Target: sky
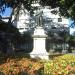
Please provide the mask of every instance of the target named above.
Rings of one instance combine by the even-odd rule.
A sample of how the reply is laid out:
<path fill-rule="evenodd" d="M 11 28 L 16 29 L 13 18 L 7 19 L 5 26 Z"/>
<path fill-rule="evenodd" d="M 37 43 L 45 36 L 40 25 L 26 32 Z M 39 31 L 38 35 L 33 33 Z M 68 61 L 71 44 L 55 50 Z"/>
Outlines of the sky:
<path fill-rule="evenodd" d="M 4 13 L 0 13 L 1 16 L 4 17 L 9 17 L 12 11 L 13 10 L 9 7 L 7 8 L 6 9 Z M 75 30 L 75 28 L 70 28 L 70 34 L 72 34 Z M 69 25 L 73 22 L 73 20 L 72 22 L 69 18 Z"/>
<path fill-rule="evenodd" d="M 72 33 L 75 32 L 75 27 L 73 28 L 70 27 L 70 34 L 74 34 Z M 73 21 L 69 19 L 69 27 L 73 22 Z"/>
<path fill-rule="evenodd" d="M 12 11 L 13 10 L 9 7 L 10 8 L 6 8 L 4 13 L 0 13 L 0 14 L 2 17 L 6 17 L 10 16 L 10 15 Z"/>

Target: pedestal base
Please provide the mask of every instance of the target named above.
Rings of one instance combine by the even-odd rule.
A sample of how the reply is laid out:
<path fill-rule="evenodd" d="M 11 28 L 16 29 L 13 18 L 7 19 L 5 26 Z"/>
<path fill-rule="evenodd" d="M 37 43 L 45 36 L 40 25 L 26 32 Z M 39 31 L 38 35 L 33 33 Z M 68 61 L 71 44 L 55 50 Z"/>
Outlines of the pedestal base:
<path fill-rule="evenodd" d="M 30 53 L 30 57 L 32 58 L 36 58 L 49 60 L 49 54 L 47 52 L 43 53 L 34 52 L 35 50 L 32 50 L 34 51 Z M 36 51 L 37 51 L 38 50 L 36 50 Z"/>
<path fill-rule="evenodd" d="M 46 52 L 45 43 L 45 42 L 47 35 L 46 35 L 44 30 L 42 26 L 41 28 L 40 26 L 36 28 L 33 35 L 33 39 L 34 41 L 33 46 L 33 50 L 30 54 L 31 57 L 34 58 L 46 59 L 50 59 L 47 57 L 49 57 L 48 53 Z"/>

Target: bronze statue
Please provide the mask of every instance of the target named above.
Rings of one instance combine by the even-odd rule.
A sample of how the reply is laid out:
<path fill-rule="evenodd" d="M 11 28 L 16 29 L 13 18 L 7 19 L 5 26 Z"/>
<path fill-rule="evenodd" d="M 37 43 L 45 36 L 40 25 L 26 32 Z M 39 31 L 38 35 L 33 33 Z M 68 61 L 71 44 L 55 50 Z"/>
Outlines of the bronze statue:
<path fill-rule="evenodd" d="M 42 22 L 43 16 L 42 18 L 43 11 L 38 10 L 40 11 L 38 12 L 37 12 L 36 16 L 36 20 L 37 26 L 42 26 Z"/>

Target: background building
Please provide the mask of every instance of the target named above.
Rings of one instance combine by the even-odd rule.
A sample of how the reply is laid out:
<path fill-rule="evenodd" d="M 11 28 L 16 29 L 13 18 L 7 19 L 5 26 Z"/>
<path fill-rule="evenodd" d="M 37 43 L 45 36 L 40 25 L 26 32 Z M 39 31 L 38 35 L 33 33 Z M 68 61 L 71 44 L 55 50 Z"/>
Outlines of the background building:
<path fill-rule="evenodd" d="M 45 7 L 40 6 L 39 1 L 39 0 L 38 1 L 38 2 L 34 0 L 35 1 L 31 3 L 33 4 L 31 4 L 33 8 L 33 9 L 36 8 L 38 8 L 33 11 L 35 12 L 34 13 L 32 17 L 29 12 L 25 9 L 24 8 L 22 4 L 21 9 L 19 13 L 15 18 L 15 14 L 17 13 L 13 14 L 12 18 L 12 22 L 15 27 L 19 29 L 19 32 L 23 33 L 23 32 L 27 31 L 36 27 L 36 14 L 38 11 L 42 11 L 43 13 L 42 12 L 43 22 L 43 26 L 45 30 L 46 28 L 46 31 L 56 31 L 54 32 L 65 29 L 66 30 L 68 31 L 69 27 L 68 29 L 69 25 L 69 22 L 67 18 L 60 16 L 59 12 L 59 8 L 50 9 L 52 8 L 49 6 L 43 6 Z M 15 10 L 14 13 L 16 10 L 15 8 Z"/>

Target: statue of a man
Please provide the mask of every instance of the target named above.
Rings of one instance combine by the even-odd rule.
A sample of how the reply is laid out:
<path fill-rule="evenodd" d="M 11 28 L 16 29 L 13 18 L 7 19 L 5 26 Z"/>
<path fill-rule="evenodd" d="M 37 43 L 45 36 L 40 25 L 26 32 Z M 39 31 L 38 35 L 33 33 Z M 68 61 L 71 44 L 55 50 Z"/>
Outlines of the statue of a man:
<path fill-rule="evenodd" d="M 38 11 L 40 12 L 37 12 L 36 16 L 36 20 L 37 26 L 42 26 L 42 22 L 43 16 L 42 18 L 43 11 Z"/>

